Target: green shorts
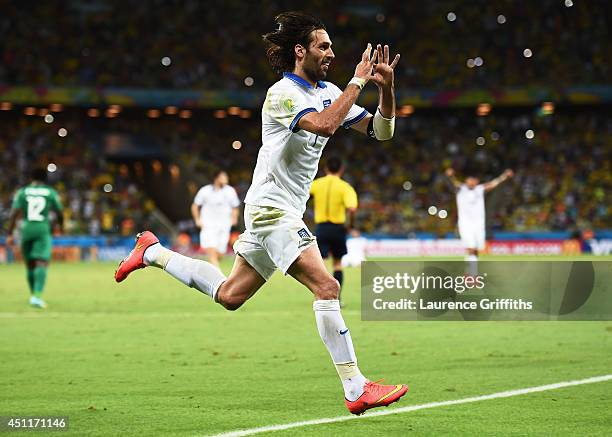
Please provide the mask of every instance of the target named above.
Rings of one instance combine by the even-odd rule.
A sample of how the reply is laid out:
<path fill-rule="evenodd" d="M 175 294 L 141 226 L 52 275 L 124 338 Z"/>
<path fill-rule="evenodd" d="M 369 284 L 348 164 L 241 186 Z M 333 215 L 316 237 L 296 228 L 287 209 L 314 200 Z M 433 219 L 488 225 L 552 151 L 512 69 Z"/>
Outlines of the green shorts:
<path fill-rule="evenodd" d="M 43 260 L 47 261 L 51 259 L 52 243 L 52 238 L 50 232 L 29 232 L 22 232 L 21 247 L 23 257 L 25 261 L 38 260 Z"/>

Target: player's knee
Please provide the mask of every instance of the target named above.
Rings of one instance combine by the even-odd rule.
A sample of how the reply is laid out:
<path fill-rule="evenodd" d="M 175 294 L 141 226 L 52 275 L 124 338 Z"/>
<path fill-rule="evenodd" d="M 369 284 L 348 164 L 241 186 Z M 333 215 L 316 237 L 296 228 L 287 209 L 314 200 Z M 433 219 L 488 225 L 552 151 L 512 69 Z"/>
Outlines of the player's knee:
<path fill-rule="evenodd" d="M 318 300 L 334 300 L 338 299 L 339 294 L 340 290 L 340 285 L 337 280 L 330 276 L 319 286 L 315 294 Z"/>
<path fill-rule="evenodd" d="M 217 293 L 217 302 L 223 306 L 226 309 L 230 311 L 234 311 L 241 307 L 245 300 L 241 297 L 231 293 L 229 289 L 225 288 L 221 288 Z"/>

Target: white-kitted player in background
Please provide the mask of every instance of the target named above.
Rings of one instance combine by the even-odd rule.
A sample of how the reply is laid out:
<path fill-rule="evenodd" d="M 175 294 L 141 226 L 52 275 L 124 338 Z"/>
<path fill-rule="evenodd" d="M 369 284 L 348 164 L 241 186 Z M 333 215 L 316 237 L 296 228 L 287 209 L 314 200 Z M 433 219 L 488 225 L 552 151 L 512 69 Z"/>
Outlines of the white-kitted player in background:
<path fill-rule="evenodd" d="M 446 174 L 452 184 L 456 190 L 456 199 L 458 214 L 458 230 L 462 243 L 466 250 L 466 255 L 465 259 L 468 263 L 468 274 L 475 276 L 477 273 L 477 264 L 479 252 L 485 248 L 485 237 L 486 219 L 484 194 L 513 176 L 513 171 L 509 169 L 505 170 L 501 175 L 488 182 L 481 184 L 479 178 L 473 175 L 468 175 L 463 183 L 457 180 L 454 169 L 450 168 L 446 170 Z"/>
<path fill-rule="evenodd" d="M 229 185 L 229 177 L 225 171 L 219 170 L 214 174 L 213 183 L 202 187 L 195 196 L 191 209 L 193 220 L 200 230 L 200 245 L 205 251 L 211 263 L 218 267 L 221 257 L 226 253 L 230 235 L 231 227 L 237 225 L 240 201 L 234 188 Z"/>

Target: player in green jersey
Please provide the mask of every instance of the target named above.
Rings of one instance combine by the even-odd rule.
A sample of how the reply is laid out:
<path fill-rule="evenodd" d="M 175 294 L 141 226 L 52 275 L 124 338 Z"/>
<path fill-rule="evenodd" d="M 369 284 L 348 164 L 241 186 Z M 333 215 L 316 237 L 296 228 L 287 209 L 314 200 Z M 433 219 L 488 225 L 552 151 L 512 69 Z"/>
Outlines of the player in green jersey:
<path fill-rule="evenodd" d="M 24 261 L 27 267 L 27 278 L 31 294 L 30 303 L 33 307 L 43 308 L 47 305 L 41 298 L 44 289 L 49 261 L 51 257 L 52 241 L 52 236 L 49 214 L 52 209 L 56 212 L 57 222 L 61 229 L 63 225 L 62 206 L 57 191 L 46 184 L 47 174 L 46 169 L 35 169 L 32 173 L 32 182 L 28 185 L 19 189 L 14 196 L 9 222 L 7 245 L 13 246 L 13 234 L 17 221 L 20 215 L 23 219 L 21 230 L 21 248 Z"/>

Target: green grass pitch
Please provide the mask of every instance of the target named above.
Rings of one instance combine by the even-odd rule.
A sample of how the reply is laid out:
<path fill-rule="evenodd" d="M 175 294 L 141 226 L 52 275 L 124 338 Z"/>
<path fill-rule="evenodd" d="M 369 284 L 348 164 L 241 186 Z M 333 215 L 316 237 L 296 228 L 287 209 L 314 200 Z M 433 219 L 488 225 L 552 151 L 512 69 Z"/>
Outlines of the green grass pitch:
<path fill-rule="evenodd" d="M 50 307 L 44 311 L 28 308 L 24 266 L 0 264 L 0 416 L 69 416 L 70 431 L 53 435 L 96 436 L 201 436 L 241 429 L 346 415 L 340 382 L 317 332 L 309 292 L 297 282 L 278 273 L 239 312 L 228 312 L 205 296 L 177 282 L 163 272 L 152 268 L 134 273 L 124 284 L 113 283 L 114 264 L 56 264 L 51 265 L 46 295 Z M 408 383 L 410 393 L 390 408 L 462 398 L 612 373 L 612 322 L 420 322 L 361 322 L 359 310 L 359 269 L 346 270 L 344 318 L 351 330 L 362 372 L 374 381 L 382 377 L 389 383 Z M 278 436 L 479 435 L 609 435 L 612 431 L 612 381 L 513 397 L 325 425 L 310 426 L 273 433 Z M 12 432 L 5 435 L 33 435 L 29 432 Z"/>

